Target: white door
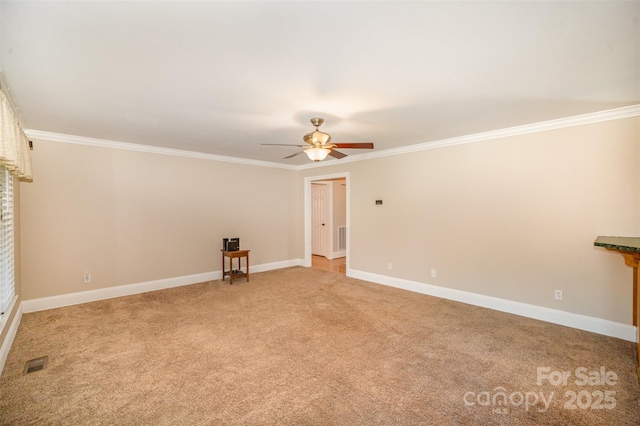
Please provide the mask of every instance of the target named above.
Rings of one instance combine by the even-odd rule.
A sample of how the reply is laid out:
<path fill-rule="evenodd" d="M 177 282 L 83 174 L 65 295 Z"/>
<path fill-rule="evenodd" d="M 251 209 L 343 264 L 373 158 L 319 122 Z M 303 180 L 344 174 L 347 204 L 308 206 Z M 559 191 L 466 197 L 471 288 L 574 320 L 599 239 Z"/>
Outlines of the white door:
<path fill-rule="evenodd" d="M 311 184 L 312 216 L 312 255 L 327 256 L 328 244 L 329 218 L 329 207 L 327 186 L 323 184 Z"/>

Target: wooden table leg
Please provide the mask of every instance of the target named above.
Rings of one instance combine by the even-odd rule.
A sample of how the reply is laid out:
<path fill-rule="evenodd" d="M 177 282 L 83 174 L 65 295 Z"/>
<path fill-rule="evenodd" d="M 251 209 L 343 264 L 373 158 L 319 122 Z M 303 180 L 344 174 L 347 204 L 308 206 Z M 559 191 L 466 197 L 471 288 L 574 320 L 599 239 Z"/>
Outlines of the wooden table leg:
<path fill-rule="evenodd" d="M 639 322 L 640 322 L 638 314 L 638 305 L 639 301 L 638 296 L 638 268 L 637 266 L 633 268 L 633 298 L 634 302 L 633 307 L 633 325 L 638 326 Z M 639 356 L 640 358 L 640 353 Z"/>
<path fill-rule="evenodd" d="M 639 308 L 640 304 L 640 296 L 638 293 L 639 280 L 640 278 L 638 274 L 638 267 L 640 263 L 640 252 L 620 252 L 623 256 L 625 260 L 625 264 L 633 268 L 633 323 L 637 329 L 636 337 L 637 347 L 637 370 L 638 380 L 640 384 L 640 312 Z"/>
<path fill-rule="evenodd" d="M 640 297 L 638 294 L 639 277 L 638 274 L 638 264 L 640 259 L 640 254 L 635 254 L 635 261 L 633 265 L 630 265 L 630 262 L 626 262 L 628 265 L 633 267 L 633 322 L 636 327 L 637 355 L 637 369 L 638 381 L 640 385 L 640 381 L 640 312 L 638 308 L 640 304 Z M 625 256 L 626 261 L 627 260 L 627 256 Z"/>
<path fill-rule="evenodd" d="M 249 254 L 247 251 L 246 258 L 246 279 L 248 283 L 249 281 Z"/>
<path fill-rule="evenodd" d="M 638 259 L 636 259 L 636 263 L 633 269 L 634 281 L 634 324 L 637 328 L 637 358 L 638 364 L 637 371 L 639 383 L 640 385 L 640 321 L 640 312 L 638 308 L 640 304 L 640 297 L 638 294 L 638 288 L 640 276 L 639 278 L 638 273 Z"/>
<path fill-rule="evenodd" d="M 233 255 L 230 255 L 230 268 L 229 272 L 230 280 L 230 284 L 234 283 L 233 282 Z"/>

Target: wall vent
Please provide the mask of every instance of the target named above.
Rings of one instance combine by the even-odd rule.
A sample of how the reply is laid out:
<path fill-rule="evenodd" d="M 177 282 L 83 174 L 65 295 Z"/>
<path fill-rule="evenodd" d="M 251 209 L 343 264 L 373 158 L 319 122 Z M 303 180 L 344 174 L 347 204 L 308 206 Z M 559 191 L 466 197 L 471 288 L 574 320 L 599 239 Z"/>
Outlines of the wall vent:
<path fill-rule="evenodd" d="M 346 250 L 346 226 L 338 226 L 338 250 L 341 251 Z"/>

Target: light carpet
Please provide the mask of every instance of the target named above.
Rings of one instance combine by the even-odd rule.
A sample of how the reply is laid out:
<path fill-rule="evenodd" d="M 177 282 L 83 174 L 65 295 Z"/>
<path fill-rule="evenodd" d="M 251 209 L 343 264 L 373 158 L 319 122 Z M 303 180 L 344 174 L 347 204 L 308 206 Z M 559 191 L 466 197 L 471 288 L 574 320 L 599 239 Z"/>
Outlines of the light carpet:
<path fill-rule="evenodd" d="M 24 314 L 0 381 L 0 423 L 7 425 L 275 425 L 636 425 L 640 423 L 640 389 L 635 371 L 635 343 L 353 279 L 336 273 L 297 267 L 251 275 L 251 282 L 210 282 L 28 314 Z M 25 362 L 43 356 L 50 357 L 46 369 L 24 375 Z M 570 373 L 564 383 L 561 372 Z M 599 371 L 606 371 L 604 383 Z"/>

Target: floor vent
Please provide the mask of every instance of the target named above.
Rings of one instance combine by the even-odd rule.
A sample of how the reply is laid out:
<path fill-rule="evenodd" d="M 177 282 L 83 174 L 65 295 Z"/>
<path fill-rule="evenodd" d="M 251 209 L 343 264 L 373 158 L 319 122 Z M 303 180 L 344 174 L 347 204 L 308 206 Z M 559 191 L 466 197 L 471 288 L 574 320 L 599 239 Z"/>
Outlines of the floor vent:
<path fill-rule="evenodd" d="M 48 356 L 38 358 L 27 361 L 24 372 L 24 374 L 26 374 L 41 370 L 45 368 L 47 364 Z"/>

